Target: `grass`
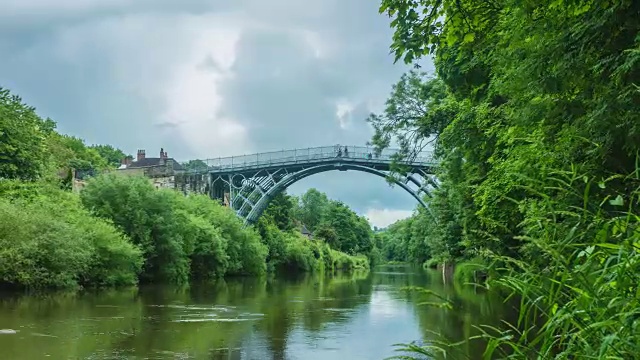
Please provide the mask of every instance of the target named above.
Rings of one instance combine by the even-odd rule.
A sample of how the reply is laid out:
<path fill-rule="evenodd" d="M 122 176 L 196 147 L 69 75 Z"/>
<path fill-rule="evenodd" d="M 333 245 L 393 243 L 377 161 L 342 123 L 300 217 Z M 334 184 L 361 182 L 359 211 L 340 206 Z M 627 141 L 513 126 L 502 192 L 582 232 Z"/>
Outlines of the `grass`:
<path fill-rule="evenodd" d="M 500 328 L 478 325 L 481 334 L 466 341 L 481 339 L 486 342 L 483 359 L 640 359 L 640 214 L 636 211 L 640 202 L 640 181 L 637 170 L 632 177 L 613 177 L 605 181 L 598 181 L 570 172 L 558 173 L 554 185 L 519 203 L 526 219 L 521 225 L 523 244 L 520 257 L 509 257 L 494 253 L 487 257 L 492 275 L 487 285 L 505 290 L 508 298 L 520 299 L 519 318 L 515 323 L 505 323 Z M 394 358 L 409 359 L 446 356 L 456 344 L 432 342 L 429 346 L 398 344 L 398 351 L 409 354 Z M 456 272 L 459 279 L 468 279 L 472 266 L 463 266 Z M 617 193 L 620 182 L 637 186 L 626 193 Z M 608 188 L 610 181 L 618 182 L 616 187 Z"/>

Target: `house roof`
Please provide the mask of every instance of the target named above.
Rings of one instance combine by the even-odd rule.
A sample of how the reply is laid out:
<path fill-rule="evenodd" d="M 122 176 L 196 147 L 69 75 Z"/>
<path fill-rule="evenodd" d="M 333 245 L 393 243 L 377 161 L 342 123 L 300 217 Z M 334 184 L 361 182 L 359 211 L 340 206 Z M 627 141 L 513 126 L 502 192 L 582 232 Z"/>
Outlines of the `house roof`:
<path fill-rule="evenodd" d="M 311 235 L 312 233 L 308 230 L 304 224 L 303 224 L 301 229 L 301 233 L 305 235 Z"/>
<path fill-rule="evenodd" d="M 168 158 L 164 159 L 158 157 L 156 158 L 149 158 L 145 157 L 145 158 L 131 162 L 126 168 L 137 168 L 144 167 L 157 166 L 161 165 L 160 160 L 164 160 L 166 162 L 163 165 L 169 161 L 173 161 L 173 169 L 179 171 L 185 169 L 179 162 L 172 158 Z"/>

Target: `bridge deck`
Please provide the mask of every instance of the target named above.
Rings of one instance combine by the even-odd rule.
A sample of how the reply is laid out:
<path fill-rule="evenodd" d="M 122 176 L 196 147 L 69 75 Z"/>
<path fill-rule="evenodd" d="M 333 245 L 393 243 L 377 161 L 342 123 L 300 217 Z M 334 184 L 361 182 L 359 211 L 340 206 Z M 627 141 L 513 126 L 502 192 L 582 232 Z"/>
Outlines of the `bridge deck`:
<path fill-rule="evenodd" d="M 198 170 L 198 172 L 206 171 L 213 174 L 238 173 L 262 169 L 316 165 L 347 162 L 364 165 L 382 170 L 387 170 L 393 161 L 393 156 L 398 151 L 394 149 L 385 149 L 379 156 L 375 155 L 373 149 L 369 147 L 336 145 L 330 146 L 268 152 L 237 156 L 226 157 L 206 160 L 207 170 Z M 421 168 L 428 168 L 438 165 L 430 152 L 422 152 L 411 161 L 406 164 L 412 167 Z"/>

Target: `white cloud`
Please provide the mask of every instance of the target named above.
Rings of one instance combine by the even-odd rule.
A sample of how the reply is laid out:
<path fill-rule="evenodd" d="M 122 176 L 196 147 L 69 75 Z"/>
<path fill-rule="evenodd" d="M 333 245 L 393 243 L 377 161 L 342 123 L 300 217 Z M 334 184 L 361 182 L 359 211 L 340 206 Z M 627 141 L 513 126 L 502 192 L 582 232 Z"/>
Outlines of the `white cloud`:
<path fill-rule="evenodd" d="M 332 55 L 329 45 L 326 41 L 323 41 L 319 33 L 314 31 L 308 30 L 302 30 L 301 33 L 305 41 L 308 45 L 313 51 L 315 57 L 319 59 L 328 57 Z"/>
<path fill-rule="evenodd" d="M 196 156 L 200 158 L 235 155 L 249 152 L 251 147 L 248 141 L 246 127 L 224 114 L 222 110 L 224 101 L 219 91 L 220 81 L 232 79 L 234 75 L 231 70 L 236 58 L 236 46 L 241 34 L 241 28 L 221 25 L 220 19 L 205 17 L 191 24 L 193 40 L 188 59 L 175 68 L 171 81 L 165 90 L 166 109 L 161 116 L 162 122 L 176 123 L 178 131 Z"/>
<path fill-rule="evenodd" d="M 222 113 L 223 100 L 218 87 L 219 82 L 233 77 L 231 68 L 236 59 L 235 47 L 241 34 L 240 22 L 231 14 L 176 15 L 160 14 L 133 14 L 124 16 L 114 16 L 91 22 L 63 27 L 55 33 L 51 46 L 57 59 L 80 70 L 82 66 L 91 63 L 93 58 L 99 58 L 104 63 L 99 71 L 108 73 L 110 78 L 116 83 L 120 93 L 114 96 L 136 98 L 149 107 L 148 117 L 135 120 L 133 131 L 138 132 L 145 128 L 157 127 L 157 134 L 147 131 L 146 136 L 138 146 L 166 147 L 170 150 L 176 149 L 176 135 L 182 137 L 182 141 L 189 149 L 178 150 L 181 158 L 186 154 L 202 158 L 231 155 L 246 152 L 250 148 L 246 136 L 246 128 Z"/>
<path fill-rule="evenodd" d="M 341 129 L 346 129 L 351 122 L 351 114 L 354 109 L 354 105 L 350 102 L 345 100 L 341 100 L 336 103 L 336 116 L 338 120 Z"/>
<path fill-rule="evenodd" d="M 369 219 L 369 221 L 372 225 L 381 228 L 387 227 L 389 225 L 401 219 L 407 218 L 412 215 L 413 211 L 405 210 L 380 209 L 374 208 L 370 208 L 365 212 L 365 216 Z"/>

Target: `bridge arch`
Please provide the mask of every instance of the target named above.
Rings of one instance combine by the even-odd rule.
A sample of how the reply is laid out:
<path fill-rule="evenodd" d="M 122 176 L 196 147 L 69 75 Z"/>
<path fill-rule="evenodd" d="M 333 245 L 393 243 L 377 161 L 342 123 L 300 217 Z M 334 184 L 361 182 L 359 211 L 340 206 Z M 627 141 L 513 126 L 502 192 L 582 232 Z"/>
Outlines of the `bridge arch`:
<path fill-rule="evenodd" d="M 347 163 L 335 163 L 333 164 L 325 164 L 310 167 L 294 173 L 290 173 L 277 182 L 265 192 L 250 210 L 245 219 L 245 224 L 251 224 L 257 221 L 267 207 L 270 201 L 278 194 L 296 182 L 313 175 L 330 171 L 344 171 L 351 170 L 369 173 L 389 180 L 388 174 L 382 171 L 369 167 L 357 164 Z M 391 178 L 392 182 L 410 194 L 422 207 L 427 208 L 426 204 L 420 196 L 420 190 L 416 191 L 406 184 L 411 182 L 421 187 L 423 185 L 414 177 L 410 174 L 404 182 L 396 178 Z M 430 196 L 429 192 L 422 187 L 422 192 Z M 430 184 L 434 185 L 431 181 Z"/>
<path fill-rule="evenodd" d="M 437 184 L 431 177 L 439 164 L 431 152 L 421 152 L 416 154 L 409 160 L 401 162 L 408 168 L 402 178 L 389 176 L 396 161 L 399 150 L 387 149 L 375 154 L 370 147 L 337 145 L 331 146 L 286 150 L 227 157 L 207 160 L 208 190 L 210 197 L 217 200 L 230 207 L 249 224 L 255 222 L 266 208 L 270 200 L 277 194 L 296 182 L 309 176 L 323 172 L 353 170 L 367 173 L 389 179 L 416 199 L 421 206 L 427 207 L 421 196 L 425 195 L 430 196 L 428 187 L 437 188 Z"/>

